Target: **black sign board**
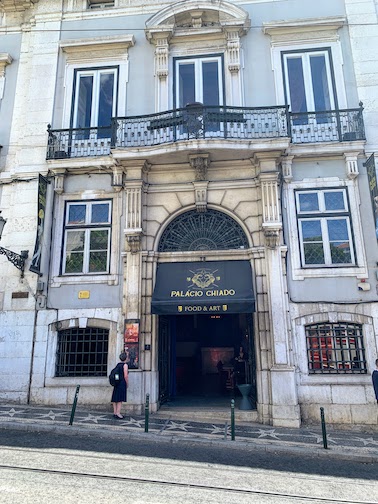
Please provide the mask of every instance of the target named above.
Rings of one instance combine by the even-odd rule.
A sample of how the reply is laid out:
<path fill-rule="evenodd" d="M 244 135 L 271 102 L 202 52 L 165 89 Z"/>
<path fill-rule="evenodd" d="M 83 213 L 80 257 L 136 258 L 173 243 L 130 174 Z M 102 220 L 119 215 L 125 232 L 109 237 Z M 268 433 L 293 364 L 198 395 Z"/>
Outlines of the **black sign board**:
<path fill-rule="evenodd" d="M 255 301 L 252 284 L 252 273 L 249 261 L 215 261 L 211 262 L 165 263 L 158 265 L 156 284 L 152 299 L 152 314 L 187 315 L 193 314 L 248 313 L 253 312 L 255 307 Z"/>
<path fill-rule="evenodd" d="M 367 170 L 367 174 L 371 199 L 372 206 L 374 218 L 376 239 L 378 240 L 378 192 L 376 171 L 375 164 L 375 157 L 373 153 L 368 159 L 365 164 Z"/>
<path fill-rule="evenodd" d="M 46 207 L 46 202 L 47 188 L 48 182 L 43 176 L 39 175 L 38 188 L 38 211 L 37 232 L 34 252 L 32 257 L 31 264 L 29 269 L 33 272 L 39 274 L 41 273 L 41 256 L 43 240 L 44 227 Z"/>

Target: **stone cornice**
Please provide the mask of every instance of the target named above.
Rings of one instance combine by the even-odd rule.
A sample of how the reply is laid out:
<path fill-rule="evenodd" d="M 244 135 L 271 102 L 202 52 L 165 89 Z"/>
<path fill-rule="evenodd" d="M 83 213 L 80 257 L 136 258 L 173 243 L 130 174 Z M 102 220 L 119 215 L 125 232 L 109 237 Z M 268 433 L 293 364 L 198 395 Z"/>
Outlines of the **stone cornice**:
<path fill-rule="evenodd" d="M 104 50 L 111 53 L 115 56 L 121 57 L 125 55 L 130 47 L 134 46 L 135 40 L 133 35 L 120 35 L 118 36 L 100 37 L 83 39 L 65 40 L 60 42 L 60 46 L 64 53 L 66 53 L 68 59 L 75 59 L 88 56 L 89 51 L 92 58 L 98 56 L 104 58 Z"/>
<path fill-rule="evenodd" d="M 38 2 L 38 0 L 0 0 L 0 12 L 8 12 L 12 13 L 16 11 L 24 11 L 28 9 Z"/>
<path fill-rule="evenodd" d="M 279 21 L 272 23 L 263 23 L 263 30 L 265 34 L 274 35 L 278 36 L 287 33 L 321 31 L 337 30 L 345 24 L 347 18 L 339 16 L 341 17 L 324 17 L 320 18 L 298 19 L 290 21 Z"/>

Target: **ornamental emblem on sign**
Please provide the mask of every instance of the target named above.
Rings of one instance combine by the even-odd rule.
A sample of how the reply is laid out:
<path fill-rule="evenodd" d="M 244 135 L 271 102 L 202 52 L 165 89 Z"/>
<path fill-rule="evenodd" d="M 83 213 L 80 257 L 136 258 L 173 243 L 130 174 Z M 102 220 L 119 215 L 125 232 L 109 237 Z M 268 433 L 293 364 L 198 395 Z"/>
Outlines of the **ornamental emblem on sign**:
<path fill-rule="evenodd" d="M 205 289 L 212 285 L 216 286 L 215 282 L 220 280 L 220 277 L 215 276 L 216 270 L 212 271 L 206 268 L 202 268 L 190 272 L 194 275 L 192 277 L 188 277 L 186 281 L 191 282 L 190 288 L 195 286 L 201 289 Z"/>

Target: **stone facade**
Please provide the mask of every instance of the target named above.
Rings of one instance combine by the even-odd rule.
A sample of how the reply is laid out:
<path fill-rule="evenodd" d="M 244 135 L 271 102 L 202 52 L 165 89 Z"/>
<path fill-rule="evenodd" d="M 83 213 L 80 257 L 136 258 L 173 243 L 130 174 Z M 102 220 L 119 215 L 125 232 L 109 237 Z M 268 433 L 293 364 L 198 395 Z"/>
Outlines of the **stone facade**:
<path fill-rule="evenodd" d="M 164 2 L 117 0 L 98 10 L 85 0 L 65 0 L 62 11 L 53 0 L 0 2 L 0 121 L 8 125 L 0 134 L 0 205 L 6 222 L 0 245 L 18 252 L 29 249 L 24 276 L 0 255 L 0 399 L 19 403 L 70 404 L 77 384 L 81 384 L 80 401 L 85 404 L 106 404 L 109 400 L 108 375 L 124 345 L 125 320 L 139 320 L 138 363 L 131 369 L 127 408 L 141 414 L 147 392 L 154 412 L 161 400 L 161 345 L 162 317 L 152 314 L 151 305 L 159 264 L 167 263 L 247 260 L 251 265 L 255 304 L 249 336 L 253 338 L 258 421 L 271 425 L 297 427 L 302 422 L 318 422 L 320 407 L 325 407 L 329 423 L 378 425 L 370 375 L 377 355 L 377 294 L 376 242 L 365 160 L 377 150 L 375 121 L 377 110 L 370 87 L 375 78 L 360 61 L 360 39 L 366 31 L 374 38 L 377 27 L 347 24 L 355 19 L 357 2 L 346 0 L 344 8 L 322 0 L 315 7 L 297 1 L 289 13 L 281 1 Z M 237 248 L 160 251 L 161 235 L 179 217 L 193 211 L 203 215 L 212 210 L 233 219 L 248 245 Z M 62 337 L 101 334 L 107 337 L 106 361 L 100 373 L 58 373 Z M 48 180 L 40 274 L 29 271 L 37 230 L 38 174 Z M 291 76 L 299 62 L 303 71 L 303 91 L 307 108 L 295 111 L 297 89 L 292 88 Z M 376 1 L 363 2 L 370 15 L 377 17 Z M 103 241 L 96 248 L 89 237 L 96 231 Z M 180 85 L 193 70 L 192 88 Z M 181 101 L 193 91 L 189 110 Z M 95 206 L 102 213 L 99 221 L 94 220 Z M 316 71 L 322 71 L 322 84 L 316 80 Z M 102 114 L 109 114 L 109 123 L 103 123 Z M 330 210 L 327 198 L 336 198 Z M 305 207 L 317 199 L 318 207 Z M 365 102 L 363 115 L 358 101 Z M 339 225 L 332 237 L 333 222 Z M 360 367 L 353 367 L 355 357 Z"/>

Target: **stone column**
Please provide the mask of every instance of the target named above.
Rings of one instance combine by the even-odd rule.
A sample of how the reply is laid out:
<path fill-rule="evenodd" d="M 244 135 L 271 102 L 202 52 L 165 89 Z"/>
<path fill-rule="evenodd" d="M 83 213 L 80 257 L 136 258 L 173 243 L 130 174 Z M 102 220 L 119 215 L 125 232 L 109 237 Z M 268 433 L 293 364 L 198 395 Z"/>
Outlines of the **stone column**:
<path fill-rule="evenodd" d="M 134 411 L 141 412 L 145 398 L 146 386 L 144 369 L 150 369 L 150 363 L 145 357 L 145 322 L 142 311 L 142 241 L 143 231 L 142 226 L 143 220 L 142 213 L 143 203 L 142 205 L 145 178 L 150 166 L 143 161 L 133 163 L 127 166 L 126 177 L 124 181 L 124 204 L 125 226 L 124 230 L 125 240 L 125 250 L 122 254 L 124 263 L 123 302 L 122 311 L 125 319 L 140 319 L 139 357 L 139 370 L 131 371 L 130 389 L 132 402 L 136 405 Z"/>
<path fill-rule="evenodd" d="M 278 161 L 281 154 L 277 152 L 258 155 L 254 158 L 260 169 L 261 198 L 262 202 L 262 227 L 265 239 L 266 250 L 265 254 L 270 326 L 270 341 L 272 352 L 272 365 L 270 369 L 271 391 L 271 416 L 273 425 L 277 426 L 300 427 L 300 415 L 295 378 L 295 369 L 291 364 L 291 335 L 288 320 L 288 300 L 286 276 L 284 265 L 284 260 L 287 250 L 281 243 L 282 219 L 279 198 L 279 182 Z"/>

